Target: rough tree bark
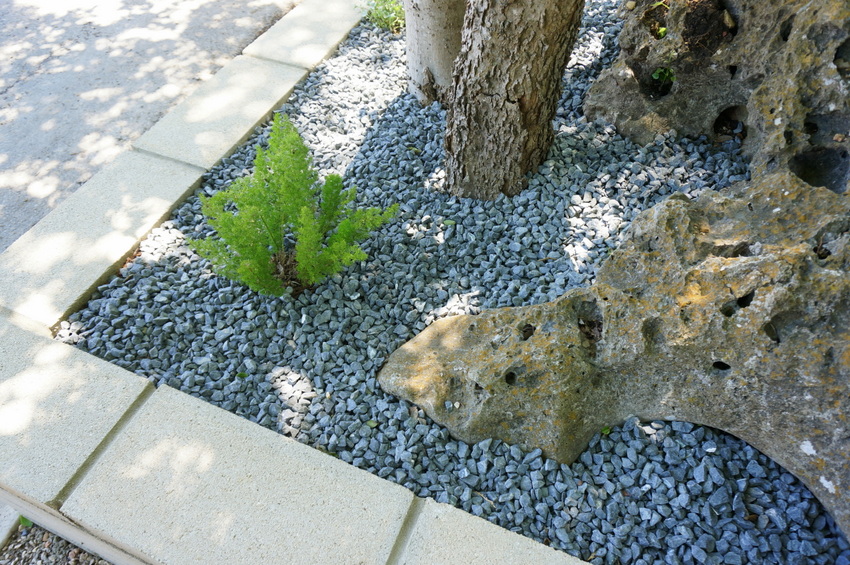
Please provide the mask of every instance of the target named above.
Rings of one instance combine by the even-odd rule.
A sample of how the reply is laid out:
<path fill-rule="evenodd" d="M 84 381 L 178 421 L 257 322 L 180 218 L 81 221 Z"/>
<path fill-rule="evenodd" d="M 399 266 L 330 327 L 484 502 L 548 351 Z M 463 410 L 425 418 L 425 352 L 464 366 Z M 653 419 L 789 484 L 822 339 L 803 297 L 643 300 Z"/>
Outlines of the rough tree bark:
<path fill-rule="evenodd" d="M 464 18 L 460 52 L 455 61 L 451 88 L 446 101 L 447 116 L 446 151 L 446 189 L 456 196 L 495 200 L 500 194 L 515 195 L 527 186 L 526 173 L 536 168 L 543 160 L 554 137 L 551 124 L 560 94 L 562 76 L 578 30 L 584 0 L 469 0 Z"/>
<path fill-rule="evenodd" d="M 445 94 L 449 92 L 452 82 L 452 73 L 455 59 L 461 48 L 461 31 L 466 4 L 466 0 L 404 0 L 407 41 L 407 62 L 410 92 L 415 95 L 421 104 L 425 105 L 437 100 L 446 105 Z"/>

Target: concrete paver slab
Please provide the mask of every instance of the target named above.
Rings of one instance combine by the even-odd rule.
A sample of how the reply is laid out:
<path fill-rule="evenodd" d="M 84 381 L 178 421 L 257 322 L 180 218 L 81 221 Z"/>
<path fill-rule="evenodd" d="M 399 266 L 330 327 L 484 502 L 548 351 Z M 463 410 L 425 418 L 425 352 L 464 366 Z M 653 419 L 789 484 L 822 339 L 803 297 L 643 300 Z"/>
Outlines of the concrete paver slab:
<path fill-rule="evenodd" d="M 287 99 L 295 85 L 307 75 L 307 69 L 240 55 L 232 61 L 168 114 L 133 144 L 137 148 L 207 169 L 215 165 L 221 158 L 234 150 L 263 122 Z"/>
<path fill-rule="evenodd" d="M 162 386 L 153 394 L 111 445 L 61 508 L 62 514 L 120 547 L 134 548 L 153 561 L 164 563 L 206 563 L 213 556 L 217 563 L 385 563 L 414 497 L 409 491 L 181 392 Z"/>
<path fill-rule="evenodd" d="M 90 534 L 65 518 L 55 510 L 32 502 L 26 501 L 15 495 L 0 489 L 0 504 L 6 503 L 15 508 L 17 513 L 27 517 L 35 524 L 61 537 L 88 552 L 97 555 L 111 563 L 123 565 L 150 565 L 150 562 L 119 549 Z M 23 548 L 19 552 L 12 556 L 21 563 L 37 562 L 40 557 L 39 552 L 30 553 Z"/>
<path fill-rule="evenodd" d="M 123 154 L 93 178 L 0 255 L 0 305 L 52 327 L 90 295 L 91 290 L 124 261 L 139 240 L 168 215 L 176 205 L 198 185 L 204 171 L 198 168 L 138 152 L 129 152 Z"/>
<path fill-rule="evenodd" d="M 45 504 L 53 502 L 128 410 L 152 386 L 146 380 L 113 365 L 68 346 L 25 331 L 4 317 L 0 317 L 0 485 L 35 503 Z"/>
<path fill-rule="evenodd" d="M 20 517 L 19 513 L 14 509 L 9 506 L 0 503 L 0 547 L 5 545 L 17 528 Z"/>
<path fill-rule="evenodd" d="M 431 499 L 425 499 L 416 519 L 406 547 L 398 560 L 398 565 L 491 565 L 495 563 L 532 563 L 536 565 L 581 565 L 585 562 L 488 522 L 449 505 L 438 503 Z"/>
<path fill-rule="evenodd" d="M 309 68 L 314 67 L 331 54 L 345 37 L 351 28 L 359 22 L 364 13 L 351 0 L 303 0 L 300 4 L 264 34 L 244 49 L 243 54 Z"/>

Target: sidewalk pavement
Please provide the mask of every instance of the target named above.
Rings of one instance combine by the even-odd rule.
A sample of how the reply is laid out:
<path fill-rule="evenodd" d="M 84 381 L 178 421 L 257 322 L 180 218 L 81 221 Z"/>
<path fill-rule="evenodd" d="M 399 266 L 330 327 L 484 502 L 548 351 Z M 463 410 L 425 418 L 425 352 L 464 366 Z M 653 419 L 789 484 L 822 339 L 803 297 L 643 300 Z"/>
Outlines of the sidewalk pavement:
<path fill-rule="evenodd" d="M 67 0 L 0 0 L 0 253 L 107 164 L 131 147 L 131 143 L 293 7 L 295 0 Z"/>

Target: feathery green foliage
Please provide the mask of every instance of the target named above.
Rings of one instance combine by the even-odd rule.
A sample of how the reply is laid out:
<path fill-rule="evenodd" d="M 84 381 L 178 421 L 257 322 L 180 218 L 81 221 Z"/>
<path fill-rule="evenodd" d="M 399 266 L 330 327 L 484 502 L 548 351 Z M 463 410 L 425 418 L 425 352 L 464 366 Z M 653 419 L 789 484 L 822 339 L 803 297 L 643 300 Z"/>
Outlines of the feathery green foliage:
<path fill-rule="evenodd" d="M 283 295 L 288 285 L 296 288 L 314 285 L 356 261 L 366 259 L 366 254 L 356 243 L 394 216 L 398 206 L 382 211 L 378 208 L 358 209 L 352 205 L 356 195 L 354 187 L 344 191 L 341 177 L 330 174 L 322 185 L 312 167 L 308 150 L 288 118 L 275 115 L 268 149 L 257 148 L 253 174 L 234 181 L 229 188 L 210 197 L 201 197 L 203 214 L 219 236 L 192 241 L 192 245 L 200 255 L 210 260 L 217 272 L 229 278 L 240 281 L 262 294 Z M 294 236 L 294 245 L 286 241 Z"/>

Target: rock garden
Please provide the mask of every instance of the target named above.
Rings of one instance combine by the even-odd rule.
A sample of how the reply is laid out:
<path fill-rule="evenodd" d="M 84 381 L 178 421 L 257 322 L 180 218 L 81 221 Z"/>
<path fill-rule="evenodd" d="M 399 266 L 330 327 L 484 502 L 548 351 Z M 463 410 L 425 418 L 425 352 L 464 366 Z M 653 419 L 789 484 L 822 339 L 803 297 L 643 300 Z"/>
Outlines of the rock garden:
<path fill-rule="evenodd" d="M 847 369 L 847 333 L 847 247 L 846 146 L 836 141 L 847 107 L 809 111 L 790 142 L 762 121 L 744 118 L 747 99 L 727 103 L 716 131 L 652 119 L 635 141 L 618 105 L 586 97 L 604 81 L 620 81 L 633 47 L 619 38 L 628 9 L 610 0 L 588 1 L 553 124 L 556 138 L 547 158 L 519 195 L 485 202 L 443 193 L 445 112 L 437 102 L 423 108 L 407 90 L 404 34 L 382 30 L 367 22 L 357 26 L 335 55 L 313 71 L 281 109 L 302 136 L 320 178 L 339 174 L 346 189 L 356 189 L 355 206 L 396 212 L 359 244 L 366 256 L 309 288 L 262 294 L 215 272 L 193 242 L 218 237 L 202 210 L 202 201 L 251 173 L 258 147 L 268 147 L 271 124 L 208 173 L 203 186 L 142 242 L 137 254 L 59 329 L 57 338 L 163 385 L 181 390 L 405 487 L 593 563 L 850 563 L 850 546 L 838 527 L 847 507 Z M 647 32 L 678 41 L 676 1 L 657 7 Z M 433 363 L 427 378 L 399 369 L 398 352 L 409 351 L 417 337 L 428 341 L 412 358 Z M 783 441 L 805 456 L 822 453 L 827 470 L 788 459 L 777 463 Z M 804 380 L 777 405 L 766 401 L 785 377 Z M 720 33 L 744 27 L 740 12 L 731 28 L 720 10 L 704 8 Z M 762 93 L 747 70 L 731 61 L 722 71 Z M 835 405 L 802 406 L 808 385 L 816 399 L 831 393 Z M 677 74 L 666 96 L 675 97 L 688 74 L 670 61 Z M 802 435 L 826 422 L 834 427 L 822 436 Z M 438 331 L 462 325 L 475 339 Z M 485 428 L 473 407 L 489 402 Z M 662 103 L 665 95 L 649 93 L 642 104 Z M 821 501 L 800 481 L 819 484 Z M 794 354 L 811 346 L 816 362 Z M 821 162 L 835 165 L 823 184 Z M 653 395 L 646 394 L 647 382 L 660 385 Z M 847 59 L 846 41 L 834 58 Z M 843 505 L 824 499 L 834 490 Z M 745 92 L 729 86 L 730 100 Z"/>

